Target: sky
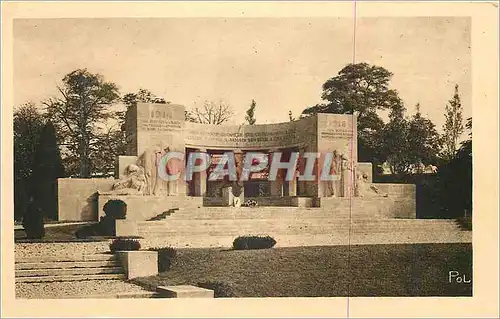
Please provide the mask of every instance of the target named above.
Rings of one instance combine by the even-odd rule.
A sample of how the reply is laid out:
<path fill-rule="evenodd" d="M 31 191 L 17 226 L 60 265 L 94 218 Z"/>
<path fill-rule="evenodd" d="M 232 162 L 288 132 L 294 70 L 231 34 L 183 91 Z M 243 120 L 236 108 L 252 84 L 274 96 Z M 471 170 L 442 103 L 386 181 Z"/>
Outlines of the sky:
<path fill-rule="evenodd" d="M 43 19 L 15 20 L 14 25 L 14 101 L 16 107 L 28 101 L 38 103 L 58 93 L 56 88 L 66 74 L 78 68 L 87 68 L 90 72 L 102 74 L 105 79 L 117 83 L 121 93 L 135 92 L 140 88 L 145 88 L 173 103 L 185 105 L 188 109 L 207 101 L 226 101 L 236 112 L 231 124 L 241 124 L 244 120 L 245 112 L 254 98 L 257 103 L 256 116 L 257 124 L 287 122 L 289 109 L 297 117 L 305 108 L 321 102 L 322 84 L 335 75 L 348 63 L 365 62 L 383 67 L 394 73 L 390 86 L 399 92 L 410 114 L 414 113 L 416 103 L 420 103 L 422 113 L 433 121 L 439 131 L 444 122 L 444 108 L 458 83 L 464 111 L 464 118 L 471 116 L 471 64 L 470 19 L 457 17 L 386 17 L 356 19 L 348 18 L 156 18 L 134 19 Z"/>

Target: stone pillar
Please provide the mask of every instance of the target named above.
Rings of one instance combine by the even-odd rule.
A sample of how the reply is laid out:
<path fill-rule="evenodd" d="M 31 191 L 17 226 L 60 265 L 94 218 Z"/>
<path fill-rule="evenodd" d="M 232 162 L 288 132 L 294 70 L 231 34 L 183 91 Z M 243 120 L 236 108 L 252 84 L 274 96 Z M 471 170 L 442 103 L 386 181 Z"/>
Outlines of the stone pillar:
<path fill-rule="evenodd" d="M 241 203 L 243 203 L 245 198 L 243 181 L 239 181 L 243 170 L 243 164 L 245 156 L 244 151 L 243 153 L 240 149 L 236 149 L 235 151 L 234 149 L 235 164 L 236 168 L 237 179 L 238 180 L 233 182 L 233 194 L 238 197 L 240 198 Z"/>
<path fill-rule="evenodd" d="M 319 196 L 318 193 L 318 181 L 314 180 L 303 180 L 298 182 L 299 184 L 300 196 L 310 196 L 315 197 Z M 307 146 L 305 146 L 300 148 L 299 153 L 300 153 L 299 160 L 299 174 L 304 175 L 306 170 L 306 166 L 309 166 L 308 162 L 315 161 L 311 158 L 306 158 L 305 155 L 309 150 Z M 317 164 L 313 166 L 313 175 L 316 179 Z"/>
<path fill-rule="evenodd" d="M 207 187 L 207 172 L 205 171 L 201 171 L 203 172 L 198 172 L 194 173 L 193 178 L 191 184 L 193 188 L 193 192 L 194 196 L 200 197 L 201 196 L 202 197 L 206 195 Z M 208 151 L 205 149 L 197 149 L 196 152 L 205 153 Z"/>
<path fill-rule="evenodd" d="M 279 171 L 276 178 L 277 179 L 273 181 L 269 181 L 270 185 L 270 196 L 277 196 L 282 197 L 283 195 L 283 184 L 281 179 L 281 175 L 282 175 Z M 275 152 L 280 151 L 277 149 L 270 149 L 268 153 L 268 159 L 269 167 L 273 166 L 272 165 L 272 161 L 274 153 Z"/>
<path fill-rule="evenodd" d="M 295 177 L 293 180 L 285 182 L 288 184 L 288 193 L 284 195 L 289 196 L 297 196 L 297 182 Z"/>
<path fill-rule="evenodd" d="M 292 180 L 285 180 L 286 188 L 285 196 L 296 196 L 297 194 L 297 183 L 296 179 L 297 177 L 295 173 L 294 176 Z M 287 160 L 289 160 L 291 157 L 291 152 L 288 152 Z"/>

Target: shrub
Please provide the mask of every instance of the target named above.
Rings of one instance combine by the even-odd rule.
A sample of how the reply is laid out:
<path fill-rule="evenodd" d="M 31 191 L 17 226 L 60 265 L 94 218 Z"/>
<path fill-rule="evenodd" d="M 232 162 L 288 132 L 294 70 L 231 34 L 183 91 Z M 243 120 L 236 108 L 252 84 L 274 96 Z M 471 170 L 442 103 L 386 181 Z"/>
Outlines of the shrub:
<path fill-rule="evenodd" d="M 84 226 L 78 230 L 74 235 L 78 238 L 85 238 L 93 236 L 115 236 L 116 232 L 116 226 L 115 219 L 126 219 L 127 206 L 125 202 L 121 200 L 110 200 L 104 205 L 103 210 L 106 215 L 101 218 L 98 224 L 88 226 Z"/>
<path fill-rule="evenodd" d="M 152 248 L 148 250 L 159 252 L 158 253 L 158 266 L 159 272 L 163 272 L 169 270 L 177 254 L 177 252 L 174 248 L 170 247 L 164 247 L 162 248 Z"/>
<path fill-rule="evenodd" d="M 100 235 L 99 227 L 98 229 L 99 224 L 93 224 L 91 225 L 87 225 L 83 226 L 76 231 L 75 234 L 76 238 L 80 239 L 84 239 L 89 237 L 98 236 Z"/>
<path fill-rule="evenodd" d="M 468 216 L 469 217 L 461 217 L 457 219 L 457 222 L 462 230 L 467 230 L 472 231 L 472 217 Z"/>
<path fill-rule="evenodd" d="M 99 222 L 96 226 L 96 232 L 101 236 L 115 236 L 116 234 L 116 225 L 115 220 L 117 220 L 107 216 L 103 216 L 105 217 L 101 217 L 101 219 Z"/>
<path fill-rule="evenodd" d="M 109 217 L 109 218 L 114 220 L 117 219 L 124 219 L 126 218 L 127 206 L 125 202 L 121 200 L 110 200 L 104 205 L 103 210 L 105 214 L 105 217 Z"/>
<path fill-rule="evenodd" d="M 277 243 L 272 237 L 268 236 L 241 236 L 236 238 L 233 242 L 233 249 L 238 250 L 260 249 L 264 249 L 271 248 Z"/>
<path fill-rule="evenodd" d="M 29 203 L 23 218 L 23 227 L 26 233 L 28 239 L 41 239 L 45 236 L 45 232 L 43 218 L 43 212 L 40 207 L 38 207 L 33 199 Z"/>
<path fill-rule="evenodd" d="M 110 251 L 113 253 L 119 251 L 136 251 L 140 250 L 141 246 L 139 241 L 134 239 L 122 238 L 116 238 L 110 245 Z"/>
<path fill-rule="evenodd" d="M 215 298 L 234 297 L 236 296 L 231 285 L 225 282 L 219 281 L 203 281 L 205 282 L 200 282 L 196 285 L 202 288 L 214 290 L 214 296 Z"/>

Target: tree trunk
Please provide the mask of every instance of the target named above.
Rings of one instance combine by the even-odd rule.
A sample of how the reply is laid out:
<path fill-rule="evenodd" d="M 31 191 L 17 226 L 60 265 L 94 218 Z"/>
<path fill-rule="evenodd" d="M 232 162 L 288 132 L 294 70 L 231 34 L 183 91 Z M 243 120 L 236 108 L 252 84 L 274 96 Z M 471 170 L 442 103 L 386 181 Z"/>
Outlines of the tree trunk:
<path fill-rule="evenodd" d="M 87 125 L 87 120 L 85 114 L 85 104 L 82 93 L 80 101 L 79 127 L 80 133 L 79 153 L 80 161 L 80 178 L 90 178 L 89 163 L 88 164 L 89 154 L 88 149 L 89 147 L 87 134 L 86 129 Z"/>

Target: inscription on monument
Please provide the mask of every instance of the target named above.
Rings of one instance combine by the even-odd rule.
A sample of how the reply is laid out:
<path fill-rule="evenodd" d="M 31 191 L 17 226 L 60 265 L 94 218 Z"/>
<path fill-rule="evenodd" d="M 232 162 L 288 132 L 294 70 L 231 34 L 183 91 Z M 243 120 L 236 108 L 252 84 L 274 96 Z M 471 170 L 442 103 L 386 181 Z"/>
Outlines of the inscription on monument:
<path fill-rule="evenodd" d="M 299 141 L 300 137 L 295 129 L 288 129 L 283 131 L 263 132 L 210 132 L 195 130 L 190 130 L 185 133 L 187 133 L 186 140 L 197 141 L 225 143 L 254 143 L 273 142 L 294 143 Z"/>
<path fill-rule="evenodd" d="M 158 118 L 151 118 L 147 119 L 139 119 L 139 128 L 144 131 L 159 131 L 164 132 L 177 131 L 181 131 L 182 127 L 181 121 L 177 120 L 164 119 Z"/>
<path fill-rule="evenodd" d="M 174 131 L 178 131 L 182 129 L 182 124 L 180 120 L 172 120 L 172 111 L 163 109 L 159 110 L 152 109 L 149 113 L 149 118 L 143 118 L 139 119 L 139 129 L 146 131 L 158 131 L 165 132 Z"/>
<path fill-rule="evenodd" d="M 328 119 L 327 123 L 327 127 L 320 132 L 320 139 L 330 140 L 343 139 L 350 139 L 353 135 L 352 128 L 349 127 L 347 120 Z"/>

